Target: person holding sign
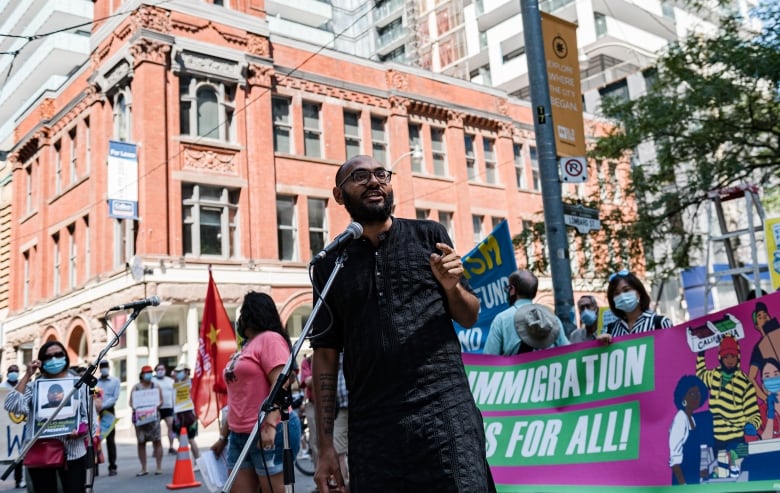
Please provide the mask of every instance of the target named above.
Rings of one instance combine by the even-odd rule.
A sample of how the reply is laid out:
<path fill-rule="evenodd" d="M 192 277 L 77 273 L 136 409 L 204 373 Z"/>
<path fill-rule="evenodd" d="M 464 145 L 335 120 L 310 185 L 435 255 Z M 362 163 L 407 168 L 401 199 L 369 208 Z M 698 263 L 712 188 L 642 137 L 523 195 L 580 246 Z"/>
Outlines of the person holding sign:
<path fill-rule="evenodd" d="M 115 423 L 116 417 L 115 406 L 119 396 L 120 390 L 120 384 L 119 379 L 110 374 L 109 362 L 103 359 L 100 363 L 100 377 L 97 382 L 97 387 L 103 391 L 103 397 L 100 408 L 98 410 L 101 422 Z M 109 476 L 113 476 L 117 475 L 117 452 L 115 438 L 115 427 L 111 425 L 110 430 L 105 436 L 108 455 L 109 468 L 108 466 Z"/>
<path fill-rule="evenodd" d="M 73 398 L 70 411 L 63 409 L 44 432 L 38 440 L 55 440 L 62 443 L 65 451 L 65 465 L 52 467 L 45 466 L 33 467 L 25 460 L 35 492 L 55 492 L 58 488 L 58 478 L 64 493 L 85 493 L 87 463 L 85 439 L 87 432 L 86 386 L 82 386 Z M 54 390 L 59 396 L 60 401 L 64 396 L 64 385 L 69 384 L 71 389 L 75 381 L 69 375 L 69 357 L 64 346 L 59 341 L 49 341 L 40 348 L 37 359 L 30 362 L 24 374 L 14 389 L 9 392 L 4 405 L 5 410 L 16 414 L 32 416 L 29 422 L 36 428 L 45 420 L 40 414 L 52 415 L 54 409 L 47 409 L 48 413 L 40 413 L 46 404 L 50 402 L 49 391 Z M 28 452 L 26 459 L 31 458 L 36 454 L 36 444 Z M 37 380 L 31 383 L 32 378 L 39 369 L 41 374 Z M 26 439 L 31 439 L 33 430 L 28 427 Z M 47 395 L 38 395 L 45 391 Z"/>
<path fill-rule="evenodd" d="M 132 389 L 130 399 L 130 406 L 133 410 L 133 421 L 136 431 L 138 457 L 141 465 L 141 471 L 135 476 L 144 476 L 148 474 L 147 469 L 146 443 L 151 441 L 153 445 L 153 451 L 156 461 L 156 468 L 155 475 L 162 474 L 162 448 L 159 409 L 163 401 L 162 390 L 152 381 L 153 371 L 152 366 L 144 365 L 139 376 L 140 380 Z"/>
<path fill-rule="evenodd" d="M 174 411 L 174 417 L 173 426 L 175 430 L 179 430 L 183 427 L 187 429 L 188 442 L 193 454 L 193 458 L 197 460 L 200 456 L 199 449 L 194 439 L 198 434 L 198 428 L 197 417 L 194 411 L 194 405 L 191 396 L 191 389 L 192 385 L 190 377 L 190 369 L 185 366 L 179 366 L 174 373 L 175 380 L 173 385 L 174 397 L 173 407 Z"/>

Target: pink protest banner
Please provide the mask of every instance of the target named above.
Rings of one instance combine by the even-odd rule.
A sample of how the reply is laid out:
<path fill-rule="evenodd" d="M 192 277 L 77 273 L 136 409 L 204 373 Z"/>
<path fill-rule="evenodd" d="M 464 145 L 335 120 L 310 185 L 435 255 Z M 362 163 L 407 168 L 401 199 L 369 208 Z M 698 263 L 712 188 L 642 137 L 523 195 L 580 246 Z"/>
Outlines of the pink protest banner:
<path fill-rule="evenodd" d="M 763 491 L 780 489 L 780 330 L 776 316 L 780 314 L 780 293 L 775 293 L 668 329 L 616 339 L 608 346 L 590 342 L 509 357 L 468 354 L 462 355 L 474 397 L 484 416 L 488 458 L 499 492 L 561 491 L 610 490 L 652 486 L 652 491 L 663 491 L 677 484 L 697 484 L 700 491 Z"/>

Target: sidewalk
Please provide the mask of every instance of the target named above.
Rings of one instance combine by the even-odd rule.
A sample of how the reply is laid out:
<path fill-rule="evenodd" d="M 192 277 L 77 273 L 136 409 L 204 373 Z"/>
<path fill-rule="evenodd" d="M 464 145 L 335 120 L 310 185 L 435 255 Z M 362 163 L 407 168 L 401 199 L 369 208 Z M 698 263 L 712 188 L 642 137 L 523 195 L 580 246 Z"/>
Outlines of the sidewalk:
<path fill-rule="evenodd" d="M 100 475 L 95 479 L 93 492 L 98 493 L 122 493 L 157 492 L 170 491 L 165 487 L 172 482 L 174 468 L 176 461 L 176 455 L 168 454 L 168 437 L 163 437 L 163 444 L 164 454 L 162 464 L 163 475 L 154 475 L 155 464 L 151 444 L 147 444 L 147 468 L 149 475 L 137 478 L 135 474 L 140 471 L 140 464 L 137 457 L 137 447 L 133 430 L 118 430 L 117 437 L 117 458 L 118 476 L 108 477 L 108 463 L 101 464 L 99 470 Z M 298 493 L 310 493 L 314 488 L 313 478 L 303 475 L 296 468 L 294 490 Z M 218 439 L 218 433 L 215 426 L 212 430 L 202 431 L 195 440 L 202 450 L 206 450 Z M 0 482 L 0 491 L 24 491 L 14 489 L 13 472 L 6 481 Z M 204 493 L 209 491 L 204 485 L 198 488 L 189 488 L 185 491 Z M 199 472 L 195 472 L 195 480 L 203 482 Z M 9 466 L 0 465 L 0 474 Z M 178 438 L 173 446 L 178 448 Z M 53 493 L 51 492 L 36 492 L 40 493 Z"/>

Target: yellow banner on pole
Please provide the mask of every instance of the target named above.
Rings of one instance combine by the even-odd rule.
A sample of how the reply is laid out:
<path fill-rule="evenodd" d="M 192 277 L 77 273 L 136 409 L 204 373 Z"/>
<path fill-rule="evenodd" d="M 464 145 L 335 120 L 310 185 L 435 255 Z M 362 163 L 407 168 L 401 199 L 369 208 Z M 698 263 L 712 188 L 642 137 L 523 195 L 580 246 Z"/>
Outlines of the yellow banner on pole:
<path fill-rule="evenodd" d="M 541 11 L 545 58 L 547 67 L 549 92 L 551 101 L 551 111 L 555 134 L 557 156 L 576 157 L 584 157 L 586 153 L 580 74 L 576 33 L 577 25 Z"/>
<path fill-rule="evenodd" d="M 767 256 L 772 287 L 775 291 L 780 289 L 780 218 L 771 218 L 765 220 L 765 243 L 767 250 Z"/>

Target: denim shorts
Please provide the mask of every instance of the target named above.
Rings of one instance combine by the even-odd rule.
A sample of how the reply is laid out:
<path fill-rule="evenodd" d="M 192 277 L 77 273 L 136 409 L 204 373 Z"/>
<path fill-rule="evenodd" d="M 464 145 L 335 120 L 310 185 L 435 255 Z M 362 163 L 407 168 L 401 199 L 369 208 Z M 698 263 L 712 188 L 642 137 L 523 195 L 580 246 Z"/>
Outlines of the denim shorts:
<path fill-rule="evenodd" d="M 259 432 L 239 468 L 240 469 L 253 468 L 258 475 L 275 475 L 283 471 L 283 458 L 284 442 L 281 422 L 277 427 L 274 450 L 266 451 L 261 450 L 257 445 L 259 437 Z M 227 460 L 228 469 L 232 470 L 235 466 L 239 456 L 249 437 L 250 433 L 238 433 L 230 431 L 229 438 Z M 293 459 L 297 456 L 300 447 L 301 433 L 301 424 L 296 412 L 291 412 L 288 427 L 289 441 Z M 264 462 L 268 467 L 267 474 Z"/>

